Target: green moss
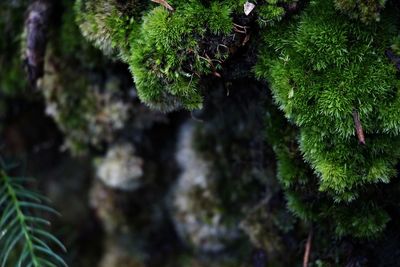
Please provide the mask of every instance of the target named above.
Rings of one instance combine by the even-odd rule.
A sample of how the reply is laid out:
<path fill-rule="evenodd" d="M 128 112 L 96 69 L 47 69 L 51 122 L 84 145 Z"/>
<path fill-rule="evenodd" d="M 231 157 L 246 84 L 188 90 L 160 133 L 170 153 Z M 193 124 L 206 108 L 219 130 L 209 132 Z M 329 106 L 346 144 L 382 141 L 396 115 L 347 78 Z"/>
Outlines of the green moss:
<path fill-rule="evenodd" d="M 160 106 L 165 99 L 168 106 L 172 105 L 171 101 L 179 102 L 177 95 L 182 97 L 181 101 L 188 107 L 197 108 L 201 103 L 201 95 L 196 91 L 197 87 L 198 79 L 194 74 L 184 70 L 181 66 L 187 61 L 191 51 L 195 52 L 197 48 L 197 41 L 189 34 L 191 33 L 190 24 L 186 28 L 185 24 L 190 22 L 185 17 L 175 16 L 170 16 L 167 10 L 161 7 L 152 11 L 145 19 L 141 31 L 141 37 L 133 48 L 132 59 L 130 63 L 140 98 L 147 103 L 152 103 L 153 106 Z"/>
<path fill-rule="evenodd" d="M 299 4 L 300 0 L 266 0 L 265 3 L 261 2 L 259 7 L 256 9 L 258 17 L 257 20 L 260 26 L 263 27 L 270 25 L 273 25 L 283 19 L 287 12 L 288 11 L 284 9 L 291 5 L 295 5 Z"/>
<path fill-rule="evenodd" d="M 216 35 L 229 33 L 232 29 L 232 20 L 230 16 L 230 7 L 222 4 L 213 2 L 210 8 L 205 7 L 196 1 L 192 1 L 188 4 L 175 5 L 176 11 L 172 14 L 162 7 L 157 7 L 145 16 L 141 29 L 140 36 L 132 48 L 130 66 L 141 99 L 150 106 L 164 110 L 173 109 L 180 105 L 188 109 L 200 108 L 202 104 L 202 97 L 199 86 L 199 77 L 210 74 L 216 69 L 220 68 L 218 61 L 225 59 L 227 55 L 223 53 L 209 55 L 205 52 L 208 48 L 203 46 L 202 41 L 210 33 Z"/>
<path fill-rule="evenodd" d="M 136 33 L 137 25 L 137 21 L 140 20 L 140 15 L 145 9 L 147 5 L 145 1 L 138 1 L 134 0 L 123 3 L 119 3 L 119 1 L 115 0 L 89 1 L 77 0 L 74 7 L 76 16 L 76 21 L 80 28 L 83 35 L 89 40 L 93 42 L 95 46 L 101 49 L 106 55 L 115 56 L 119 55 L 124 59 L 126 59 L 126 54 L 130 46 L 130 38 Z"/>
<path fill-rule="evenodd" d="M 337 221 L 330 226 L 340 235 L 350 234 L 359 237 L 371 237 L 382 231 L 389 218 L 385 210 L 377 208 L 382 204 L 370 199 L 375 187 L 388 183 L 396 173 L 395 166 L 400 156 L 400 98 L 398 94 L 400 86 L 395 66 L 386 57 L 385 50 L 391 46 L 396 52 L 396 21 L 398 17 L 394 8 L 382 11 L 386 1 L 310 1 L 302 11 L 306 1 L 275 0 L 257 1 L 252 15 L 243 20 L 243 1 L 209 1 L 191 0 L 187 1 L 169 0 L 174 12 L 156 3 L 140 6 L 141 1 L 129 1 L 125 4 L 115 0 L 76 2 L 77 20 L 85 37 L 92 41 L 106 53 L 119 56 L 129 65 L 140 99 L 151 107 L 165 111 L 181 108 L 194 109 L 202 107 L 204 95 L 213 89 L 206 87 L 203 78 L 212 75 L 218 76 L 226 59 L 240 46 L 226 40 L 239 38 L 233 27 L 233 22 L 248 20 L 253 27 L 257 22 L 263 29 L 259 60 L 255 70 L 257 76 L 269 82 L 275 102 L 283 112 L 290 124 L 280 121 L 282 117 L 276 111 L 269 113 L 271 130 L 267 135 L 276 152 L 278 177 L 285 190 L 289 208 L 299 217 L 307 221 L 329 220 L 330 216 L 337 216 Z M 358 113 L 365 133 L 366 145 L 361 145 L 355 133 L 354 112 Z M 359 208 L 359 214 L 350 212 Z"/>
<path fill-rule="evenodd" d="M 350 22 L 343 17 L 339 17 L 331 5 L 320 2 L 312 2 L 296 27 L 290 27 L 284 38 L 276 39 L 267 33 L 265 40 L 268 46 L 275 48 L 279 57 L 261 58 L 257 73 L 263 77 L 266 68 L 269 72 L 265 77 L 269 79 L 276 102 L 285 113 L 286 117 L 300 127 L 300 135 L 299 144 L 305 160 L 309 162 L 321 180 L 321 190 L 331 192 L 338 201 L 343 200 L 351 201 L 356 195 L 356 188 L 363 184 L 370 183 L 387 182 L 394 173 L 394 165 L 399 156 L 400 151 L 393 147 L 393 142 L 399 142 L 398 134 L 400 127 L 398 120 L 397 103 L 400 99 L 397 95 L 399 84 L 394 66 L 386 59 L 385 50 L 390 43 L 390 38 L 394 33 L 390 27 L 382 27 L 383 24 L 368 27 Z M 355 109 L 359 112 L 368 143 L 364 146 L 359 144 L 355 136 L 354 123 L 352 113 Z"/>
<path fill-rule="evenodd" d="M 289 208 L 304 220 L 318 220 L 332 216 L 336 217 L 335 231 L 340 235 L 350 234 L 357 237 L 371 237 L 382 231 L 388 220 L 388 214 L 366 197 L 372 189 L 368 185 L 388 183 L 396 173 L 395 166 L 399 159 L 399 131 L 400 123 L 398 119 L 399 83 L 394 65 L 386 58 L 385 51 L 397 33 L 395 27 L 396 16 L 387 12 L 379 24 L 367 25 L 354 21 L 340 15 L 335 9 L 332 1 L 311 1 L 303 14 L 292 22 L 284 22 L 270 29 L 264 35 L 265 44 L 255 71 L 258 76 L 269 80 L 274 99 L 289 121 L 299 128 L 298 135 L 283 133 L 280 139 L 269 134 L 278 157 L 278 175 L 287 192 Z M 359 113 L 366 138 L 366 145 L 360 144 L 356 136 L 353 115 L 354 109 Z M 296 153 L 297 148 L 306 163 L 310 164 L 312 170 L 308 171 Z M 284 141 L 284 137 L 292 139 Z"/>
<path fill-rule="evenodd" d="M 75 5 L 77 13 L 77 21 L 84 36 L 93 42 L 107 54 L 119 53 L 123 61 L 129 64 L 141 100 L 152 108 L 168 111 L 182 107 L 191 110 L 201 108 L 205 89 L 201 84 L 201 79 L 206 76 L 213 75 L 220 76 L 219 72 L 222 68 L 222 63 L 228 58 L 232 51 L 243 45 L 238 29 L 234 29 L 234 17 L 243 17 L 243 1 L 226 0 L 222 1 L 202 1 L 198 0 L 182 1 L 168 1 L 174 10 L 169 10 L 161 5 L 154 3 L 145 7 L 138 5 L 126 5 L 121 9 L 120 2 L 115 0 L 89 1 L 84 2 L 80 0 Z M 282 19 L 290 8 L 298 7 L 299 0 L 272 1 L 260 1 L 254 11 L 261 25 L 272 24 Z"/>
<path fill-rule="evenodd" d="M 267 140 L 272 144 L 277 156 L 277 171 L 278 177 L 284 188 L 287 201 L 287 205 L 290 211 L 302 220 L 306 222 L 314 222 L 319 225 L 319 230 L 327 232 L 334 232 L 339 236 L 351 235 L 358 238 L 372 238 L 378 236 L 384 229 L 390 217 L 385 208 L 386 204 L 378 203 L 381 199 L 376 194 L 376 187 L 369 188 L 365 187 L 357 200 L 347 203 L 342 203 L 338 202 L 330 195 L 320 190 L 318 184 L 318 178 L 302 159 L 302 156 L 297 147 L 296 138 L 298 134 L 298 130 L 284 121 L 283 115 L 272 106 L 268 110 L 268 115 L 266 120 L 267 126 Z M 354 193 L 349 196 L 354 197 Z M 335 218 L 334 222 L 331 218 Z"/>
<path fill-rule="evenodd" d="M 196 109 L 202 107 L 202 89 L 199 83 L 201 77 L 214 73 L 221 69 L 221 62 L 228 58 L 229 50 L 226 44 L 228 37 L 233 37 L 233 27 L 232 12 L 238 8 L 237 1 L 211 1 L 207 6 L 196 0 L 186 1 L 168 1 L 174 8 L 174 12 L 169 11 L 161 5 L 152 4 L 148 7 L 142 5 L 125 5 L 121 8 L 120 2 L 112 0 L 104 0 L 99 3 L 95 1 L 77 1 L 75 7 L 77 14 L 77 21 L 84 36 L 109 55 L 118 53 L 122 59 L 128 63 L 134 78 L 140 99 L 151 107 L 167 111 L 182 107 L 189 109 Z"/>

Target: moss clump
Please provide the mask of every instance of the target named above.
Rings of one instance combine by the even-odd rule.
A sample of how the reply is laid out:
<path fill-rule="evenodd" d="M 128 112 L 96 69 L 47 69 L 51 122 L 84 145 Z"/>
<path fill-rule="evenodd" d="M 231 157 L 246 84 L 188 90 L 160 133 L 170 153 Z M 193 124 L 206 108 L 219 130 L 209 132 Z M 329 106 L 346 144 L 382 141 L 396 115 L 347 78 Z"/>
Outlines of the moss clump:
<path fill-rule="evenodd" d="M 338 9 L 347 14 L 352 18 L 359 19 L 365 23 L 370 23 L 374 21 L 380 21 L 380 13 L 386 4 L 387 0 L 372 0 L 367 1 L 357 0 L 335 0 L 335 5 Z"/>
<path fill-rule="evenodd" d="M 359 238 L 370 238 L 378 236 L 384 229 L 391 218 L 385 208 L 387 200 L 382 201 L 382 195 L 376 192 L 376 186 L 364 187 L 364 194 L 360 195 L 357 200 L 349 203 L 341 203 L 336 201 L 328 194 L 319 190 L 319 178 L 303 159 L 297 143 L 298 129 L 287 123 L 280 111 L 271 106 L 268 110 L 266 121 L 267 127 L 267 140 L 272 144 L 277 157 L 277 176 L 284 188 L 288 208 L 298 217 L 305 222 L 318 224 L 321 232 L 335 232 L 340 237 L 349 235 Z"/>
<path fill-rule="evenodd" d="M 140 19 L 141 15 L 140 15 L 146 8 L 148 1 L 133 0 L 129 1 L 108 0 L 94 1 L 77 0 L 75 4 L 76 21 L 78 24 L 84 37 L 93 42 L 95 46 L 101 49 L 106 55 L 113 56 L 119 55 L 124 58 L 125 54 L 129 49 L 129 41 L 130 35 L 135 33 L 135 29 L 137 25 L 136 21 Z"/>
<path fill-rule="evenodd" d="M 221 63 L 227 56 L 227 51 L 222 45 L 208 55 L 207 42 L 203 39 L 211 35 L 230 34 L 233 25 L 230 15 L 231 11 L 229 6 L 214 2 L 209 9 L 196 1 L 192 1 L 191 4 L 176 6 L 176 10 L 172 15 L 163 7 L 154 8 L 144 19 L 141 29 L 140 35 L 131 51 L 131 59 L 129 63 L 133 74 L 140 98 L 151 106 L 160 107 L 164 110 L 181 105 L 188 109 L 201 108 L 202 98 L 199 88 L 199 77 L 208 75 L 221 68 Z"/>
<path fill-rule="evenodd" d="M 370 183 L 387 182 L 395 174 L 394 165 L 399 157 L 400 151 L 392 146 L 399 141 L 400 123 L 397 112 L 400 99 L 397 93 L 399 86 L 395 68 L 385 56 L 385 50 L 395 32 L 384 24 L 368 26 L 350 22 L 336 13 L 331 3 L 313 1 L 297 23 L 289 26 L 283 32 L 272 31 L 266 35 L 266 45 L 274 49 L 278 57 L 261 54 L 257 69 L 258 75 L 269 78 L 274 97 L 277 103 L 284 112 L 286 117 L 300 127 L 300 148 L 304 156 L 322 180 L 320 190 L 330 192 L 336 200 L 353 200 L 357 195 L 357 188 L 361 185 Z M 359 113 L 367 138 L 366 145 L 360 145 L 355 135 L 353 115 L 354 109 Z M 388 16 L 385 21 L 394 25 L 393 18 Z M 278 31 L 282 31 L 283 27 L 279 27 Z"/>
<path fill-rule="evenodd" d="M 392 38 L 397 34 L 395 27 L 397 15 L 385 12 L 380 23 L 367 25 L 356 21 L 351 21 L 336 10 L 333 1 L 312 1 L 299 18 L 289 22 L 283 22 L 264 34 L 265 46 L 261 53 L 256 70 L 258 76 L 269 80 L 274 99 L 289 121 L 299 128 L 298 136 L 293 129 L 292 134 L 284 133 L 284 138 L 293 140 L 281 140 L 275 143 L 278 156 L 278 168 L 280 180 L 287 189 L 288 205 L 301 218 L 310 220 L 334 215 L 337 222 L 335 228 L 339 235 L 350 234 L 358 237 L 373 236 L 382 231 L 388 220 L 388 213 L 377 207 L 372 193 L 374 184 L 388 183 L 396 173 L 395 166 L 400 156 L 399 143 L 400 139 L 399 134 L 400 125 L 398 107 L 400 100 L 398 93 L 400 86 L 395 67 L 386 57 L 385 50 L 390 46 Z M 359 114 L 367 143 L 362 145 L 357 138 L 353 115 L 355 111 Z M 312 167 L 309 172 L 296 152 L 298 148 L 303 158 Z"/>
<path fill-rule="evenodd" d="M 138 4 L 123 4 L 116 0 L 86 1 L 78 0 L 75 6 L 77 13 L 77 21 L 84 36 L 92 41 L 108 55 L 119 54 L 122 60 L 128 63 L 136 84 L 140 99 L 153 108 L 168 111 L 183 107 L 190 110 L 201 108 L 205 92 L 201 82 L 202 78 L 212 75 L 220 77 L 220 73 L 224 61 L 240 47 L 246 44 L 249 39 L 248 25 L 255 25 L 256 19 L 261 26 L 271 25 L 281 20 L 285 15 L 298 11 L 302 2 L 297 0 L 261 1 L 257 2 L 255 10 L 249 17 L 245 17 L 243 9 L 244 1 L 227 0 L 223 1 L 202 1 L 198 0 L 184 1 L 168 1 L 174 10 L 169 10 L 161 5 L 153 4 L 144 6 L 141 1 L 132 1 Z"/>
<path fill-rule="evenodd" d="M 91 40 L 107 54 L 119 53 L 123 61 L 127 62 L 134 78 L 140 99 L 151 107 L 165 111 L 181 108 L 192 109 L 201 108 L 203 95 L 201 91 L 200 78 L 209 75 L 221 76 L 218 72 L 222 68 L 222 64 L 233 51 L 232 46 L 240 47 L 245 36 L 234 31 L 233 15 L 240 5 L 237 1 L 197 1 L 168 1 L 174 8 L 173 13 L 160 5 L 153 4 L 149 6 L 137 5 L 122 5 L 117 1 L 105 0 L 98 3 L 94 1 L 77 1 L 75 7 L 77 11 L 77 19 L 84 36 Z"/>

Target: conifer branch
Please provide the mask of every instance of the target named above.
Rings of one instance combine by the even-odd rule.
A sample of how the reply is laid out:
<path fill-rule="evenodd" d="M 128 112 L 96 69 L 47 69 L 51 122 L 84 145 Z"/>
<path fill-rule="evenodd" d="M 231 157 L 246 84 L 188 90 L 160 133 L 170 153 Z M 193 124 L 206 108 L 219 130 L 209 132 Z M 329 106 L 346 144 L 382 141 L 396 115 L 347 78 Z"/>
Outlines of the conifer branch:
<path fill-rule="evenodd" d="M 61 242 L 44 228 L 50 224 L 50 222 L 34 215 L 35 211 L 43 211 L 58 214 L 56 211 L 45 204 L 46 198 L 35 192 L 26 189 L 23 185 L 30 178 L 18 177 L 10 177 L 6 172 L 7 168 L 2 161 L 0 168 L 0 208 L 1 212 L 0 217 L 0 267 L 10 266 L 11 262 L 11 255 L 18 257 L 14 266 L 50 267 L 61 266 L 67 267 L 65 261 L 52 249 L 47 241 L 50 241 L 59 247 L 64 251 L 67 251 Z"/>

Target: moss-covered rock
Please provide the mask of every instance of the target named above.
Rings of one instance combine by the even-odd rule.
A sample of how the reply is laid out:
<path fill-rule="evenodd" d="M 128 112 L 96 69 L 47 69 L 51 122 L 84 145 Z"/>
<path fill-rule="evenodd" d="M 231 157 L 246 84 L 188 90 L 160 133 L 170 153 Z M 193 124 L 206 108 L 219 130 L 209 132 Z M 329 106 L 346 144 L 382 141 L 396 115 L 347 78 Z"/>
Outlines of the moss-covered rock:
<path fill-rule="evenodd" d="M 127 191 L 132 191 L 140 187 L 142 183 L 141 178 L 143 174 L 143 160 L 135 155 L 134 147 L 128 143 L 121 143 L 110 147 L 105 156 L 96 160 L 97 177 L 106 185 L 112 188 Z"/>
<path fill-rule="evenodd" d="M 225 213 L 220 199 L 217 194 L 217 179 L 214 178 L 210 163 L 203 158 L 196 152 L 194 144 L 194 124 L 186 124 L 182 128 L 177 154 L 177 159 L 182 169 L 182 173 L 173 189 L 172 196 L 171 212 L 173 216 L 174 222 L 179 235 L 196 253 L 212 253 L 210 254 L 222 253 L 240 237 L 238 224 L 230 222 Z"/>
<path fill-rule="evenodd" d="M 49 51 L 45 67 L 46 74 L 42 80 L 41 86 L 46 102 L 46 113 L 56 121 L 62 131 L 66 133 L 65 147 L 78 154 L 86 151 L 89 146 L 100 146 L 103 142 L 113 140 L 115 131 L 122 129 L 128 117 L 129 107 L 121 98 L 118 79 L 110 79 L 104 84 L 92 82 L 85 76 L 76 77 L 76 70 L 65 67 L 62 70 L 57 67 L 64 65 L 62 61 L 58 61 L 57 57 L 53 57 Z M 99 87 L 104 85 L 104 89 Z"/>

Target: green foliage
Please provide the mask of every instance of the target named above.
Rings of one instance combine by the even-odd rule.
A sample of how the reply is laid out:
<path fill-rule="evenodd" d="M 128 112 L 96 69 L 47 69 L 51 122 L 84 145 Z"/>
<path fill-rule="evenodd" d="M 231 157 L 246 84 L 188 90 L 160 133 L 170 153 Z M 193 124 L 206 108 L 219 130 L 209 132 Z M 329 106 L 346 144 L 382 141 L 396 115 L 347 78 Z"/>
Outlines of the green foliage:
<path fill-rule="evenodd" d="M 258 17 L 257 20 L 260 26 L 263 27 L 270 25 L 273 25 L 278 22 L 282 20 L 286 14 L 285 6 L 287 7 L 291 5 L 295 5 L 299 3 L 301 1 L 297 0 L 267 0 L 258 7 L 257 12 Z"/>
<path fill-rule="evenodd" d="M 379 24 L 367 25 L 341 16 L 335 9 L 332 1 L 312 1 L 301 16 L 291 22 L 286 21 L 270 29 L 264 34 L 265 45 L 260 55 L 256 71 L 257 75 L 269 81 L 275 101 L 288 120 L 299 128 L 298 135 L 296 129 L 288 130 L 280 136 L 269 134 L 278 157 L 278 175 L 287 192 L 289 208 L 302 219 L 314 220 L 335 216 L 337 222 L 335 228 L 338 235 L 350 234 L 357 237 L 371 237 L 382 231 L 388 220 L 388 214 L 375 204 L 368 192 L 374 192 L 369 185 L 387 183 L 396 173 L 395 166 L 400 156 L 399 144 L 400 140 L 399 134 L 400 126 L 398 107 L 400 99 L 398 92 L 400 86 L 395 67 L 386 57 L 385 51 L 397 33 L 395 28 L 397 16 L 387 11 Z M 366 138 L 366 145 L 360 144 L 356 136 L 353 114 L 355 110 L 359 113 Z M 295 154 L 298 148 L 304 160 L 313 169 L 308 171 L 300 156 Z M 269 127 L 276 127 L 273 122 Z"/>
<path fill-rule="evenodd" d="M 53 243 L 65 251 L 65 248 L 59 240 L 49 232 L 47 228 L 50 222 L 35 214 L 39 212 L 53 213 L 58 214 L 55 210 L 46 205 L 48 200 L 41 195 L 24 187 L 29 178 L 21 177 L 11 177 L 6 174 L 7 167 L 3 162 L 0 171 L 0 206 L 2 211 L 0 217 L 0 267 L 10 266 L 13 255 L 15 261 L 13 266 L 51 267 L 58 266 L 67 266 L 63 259 L 49 246 L 49 242 Z"/>
<path fill-rule="evenodd" d="M 359 19 L 365 23 L 370 23 L 374 21 L 380 21 L 380 13 L 386 4 L 387 0 L 371 0 L 367 1 L 357 0 L 335 0 L 335 5 L 338 9 L 347 14 L 352 18 Z"/>

